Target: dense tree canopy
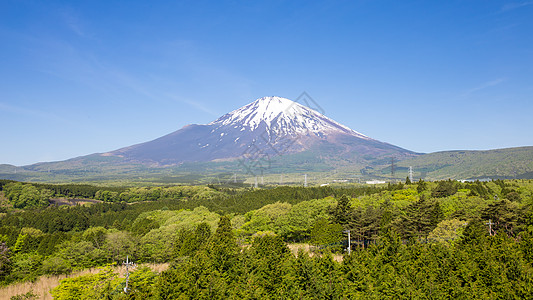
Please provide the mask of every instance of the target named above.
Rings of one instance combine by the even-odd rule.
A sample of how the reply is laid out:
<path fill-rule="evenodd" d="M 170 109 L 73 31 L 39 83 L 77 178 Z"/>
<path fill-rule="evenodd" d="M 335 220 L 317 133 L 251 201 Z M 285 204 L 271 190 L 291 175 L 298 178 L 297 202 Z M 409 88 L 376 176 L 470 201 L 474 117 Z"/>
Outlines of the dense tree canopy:
<path fill-rule="evenodd" d="M 64 274 L 76 270 L 120 262 L 127 256 L 138 262 L 171 262 L 171 269 L 158 274 L 146 269 L 135 271 L 130 298 L 172 299 L 179 298 L 370 298 L 462 298 L 527 298 L 533 285 L 533 181 L 501 181 L 464 183 L 448 181 L 392 184 L 381 187 L 320 188 L 282 187 L 267 189 L 236 190 L 218 187 L 157 187 L 113 189 L 98 188 L 92 197 L 110 197 L 107 202 L 84 206 L 45 207 L 41 205 L 26 205 L 23 210 L 8 210 L 0 216 L 0 280 L 4 285 L 14 281 L 30 280 L 41 274 Z M 124 278 L 110 270 L 103 270 L 100 275 L 90 275 L 66 281 L 53 292 L 57 299 L 106 297 L 110 299 L 123 299 Z M 2 182 L 3 192 L 13 205 L 24 195 L 55 197 L 55 190 L 48 186 L 13 182 Z M 347 229 L 351 236 L 352 253 L 347 255 Z M 291 251 L 288 243 L 299 243 L 300 252 Z M 23 196 L 24 203 L 32 203 L 29 196 Z"/>

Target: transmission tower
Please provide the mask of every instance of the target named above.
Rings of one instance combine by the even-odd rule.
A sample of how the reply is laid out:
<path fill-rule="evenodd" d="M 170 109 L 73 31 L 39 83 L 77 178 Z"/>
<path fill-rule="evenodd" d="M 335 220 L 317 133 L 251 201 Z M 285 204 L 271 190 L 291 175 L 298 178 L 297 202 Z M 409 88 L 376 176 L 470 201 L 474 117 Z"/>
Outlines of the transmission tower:
<path fill-rule="evenodd" d="M 307 184 L 307 174 L 304 174 L 304 187 L 305 187 L 309 186 Z"/>
<path fill-rule="evenodd" d="M 413 170 L 412 166 L 409 166 L 409 175 L 408 173 L 409 179 L 412 183 L 413 181 Z"/>
<path fill-rule="evenodd" d="M 256 175 L 255 180 L 255 188 L 258 188 L 258 179 Z"/>

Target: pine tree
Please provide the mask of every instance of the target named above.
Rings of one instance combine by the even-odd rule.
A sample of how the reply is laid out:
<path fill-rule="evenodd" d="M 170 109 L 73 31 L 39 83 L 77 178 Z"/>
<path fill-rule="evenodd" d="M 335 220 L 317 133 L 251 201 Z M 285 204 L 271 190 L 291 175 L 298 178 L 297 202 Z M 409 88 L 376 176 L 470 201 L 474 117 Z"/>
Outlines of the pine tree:
<path fill-rule="evenodd" d="M 238 251 L 235 237 L 232 230 L 231 222 L 228 216 L 221 216 L 216 231 L 211 240 L 210 251 L 210 256 L 215 268 L 222 273 L 228 272 L 236 264 Z"/>
<path fill-rule="evenodd" d="M 332 214 L 332 222 L 346 226 L 347 225 L 352 221 L 353 214 L 353 210 L 351 207 L 350 202 L 350 198 L 345 194 L 343 194 L 338 200 L 338 202 L 335 208 L 333 209 Z"/>

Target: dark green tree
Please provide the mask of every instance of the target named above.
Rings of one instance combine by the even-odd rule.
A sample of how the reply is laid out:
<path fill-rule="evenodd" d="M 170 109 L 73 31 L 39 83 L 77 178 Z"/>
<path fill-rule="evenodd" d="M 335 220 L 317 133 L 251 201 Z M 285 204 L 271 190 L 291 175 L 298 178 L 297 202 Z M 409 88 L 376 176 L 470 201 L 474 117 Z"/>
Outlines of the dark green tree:
<path fill-rule="evenodd" d="M 456 181 L 448 180 L 444 181 L 439 181 L 437 185 L 433 190 L 431 196 L 436 198 L 447 197 L 455 194 L 458 190 L 458 186 Z"/>
<path fill-rule="evenodd" d="M 237 249 L 236 239 L 232 230 L 231 222 L 228 216 L 221 216 L 216 230 L 211 240 L 210 244 L 209 254 L 215 269 L 222 273 L 228 273 L 236 265 L 237 261 L 238 247 Z"/>
<path fill-rule="evenodd" d="M 0 282 L 4 282 L 11 271 L 12 269 L 11 251 L 7 246 L 5 242 L 0 242 Z"/>
<path fill-rule="evenodd" d="M 417 192 L 420 194 L 427 189 L 427 183 L 421 179 L 420 179 L 417 184 Z"/>
<path fill-rule="evenodd" d="M 518 225 L 519 217 L 518 210 L 515 203 L 510 202 L 509 200 L 504 199 L 488 205 L 481 213 L 481 217 L 485 220 L 491 222 L 490 227 L 491 232 L 489 233 L 492 235 L 496 235 L 500 231 L 504 231 L 507 235 L 511 236 L 515 236 L 517 232 L 519 223 Z"/>
<path fill-rule="evenodd" d="M 254 269 L 253 271 L 256 282 L 268 295 L 274 295 L 280 293 L 282 289 L 283 278 L 287 270 L 285 270 L 283 264 L 291 255 L 289 250 L 286 244 L 280 236 L 272 235 L 266 235 L 255 237 L 252 246 L 252 257 L 254 261 Z"/>
<path fill-rule="evenodd" d="M 333 209 L 331 213 L 332 217 L 332 222 L 335 223 L 340 224 L 344 226 L 348 225 L 349 223 L 352 219 L 353 214 L 353 210 L 350 204 L 350 199 L 347 195 L 343 194 L 338 200 L 337 204 Z"/>

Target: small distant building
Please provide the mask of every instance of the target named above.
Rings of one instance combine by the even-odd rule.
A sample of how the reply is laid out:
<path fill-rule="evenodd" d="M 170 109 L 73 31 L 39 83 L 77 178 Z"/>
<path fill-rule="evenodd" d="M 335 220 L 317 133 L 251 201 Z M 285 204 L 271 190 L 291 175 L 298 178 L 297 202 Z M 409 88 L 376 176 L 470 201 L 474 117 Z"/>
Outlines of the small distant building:
<path fill-rule="evenodd" d="M 337 180 L 333 180 L 333 182 L 337 182 L 344 183 L 349 182 L 349 180 L 345 179 L 335 179 Z"/>
<path fill-rule="evenodd" d="M 489 182 L 493 180 L 490 178 L 481 178 L 479 179 L 474 179 L 458 180 L 463 183 L 470 182 L 477 182 L 475 181 L 484 182 Z"/>
<path fill-rule="evenodd" d="M 372 180 L 370 181 L 366 181 L 366 184 L 382 184 L 386 183 L 386 181 L 378 180 Z"/>

